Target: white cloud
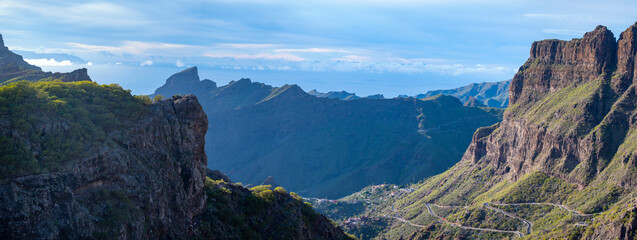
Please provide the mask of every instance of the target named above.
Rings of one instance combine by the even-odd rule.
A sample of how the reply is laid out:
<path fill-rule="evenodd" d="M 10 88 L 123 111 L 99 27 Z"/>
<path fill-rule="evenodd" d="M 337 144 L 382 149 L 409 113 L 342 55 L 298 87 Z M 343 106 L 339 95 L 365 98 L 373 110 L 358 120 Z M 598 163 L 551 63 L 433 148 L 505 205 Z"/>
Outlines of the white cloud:
<path fill-rule="evenodd" d="M 86 66 L 87 64 L 87 66 L 91 66 L 94 64 L 91 62 L 87 62 Z"/>
<path fill-rule="evenodd" d="M 301 57 L 291 54 L 285 54 L 287 53 L 279 54 L 262 53 L 254 54 L 232 54 L 220 53 L 222 54 L 216 53 L 207 53 L 202 56 L 214 58 L 223 58 L 246 59 L 258 59 L 275 60 L 298 61 L 302 61 L 307 60 Z"/>
<path fill-rule="evenodd" d="M 300 52 L 319 53 L 352 53 L 352 51 L 338 49 L 320 48 L 308 48 L 304 49 L 276 49 L 273 51 L 278 52 Z"/>
<path fill-rule="evenodd" d="M 58 67 L 63 66 L 71 66 L 73 65 L 71 61 L 67 60 L 59 61 L 59 62 L 52 58 L 48 59 L 23 59 L 30 64 L 38 66 L 54 66 Z"/>
<path fill-rule="evenodd" d="M 347 55 L 342 57 L 337 58 L 333 58 L 330 60 L 338 61 L 357 62 L 362 62 L 371 61 L 372 59 L 372 58 L 367 56 L 351 55 Z"/>
<path fill-rule="evenodd" d="M 125 53 L 134 54 L 142 54 L 163 53 L 167 50 L 178 50 L 189 49 L 194 50 L 202 47 L 198 46 L 179 44 L 162 43 L 154 42 L 125 41 L 124 41 L 122 45 L 118 46 L 92 45 L 88 44 L 74 43 L 68 43 L 68 45 L 78 50 L 84 51 L 95 52 L 108 52 L 116 54 L 121 54 Z"/>
<path fill-rule="evenodd" d="M 279 46 L 280 45 L 272 44 L 256 44 L 238 43 L 220 43 L 215 45 L 216 47 L 221 48 L 226 48 L 245 49 L 257 49 L 270 48 Z"/>
<path fill-rule="evenodd" d="M 185 63 L 180 60 L 177 60 L 176 63 L 177 68 L 178 67 L 182 67 L 185 66 Z"/>
<path fill-rule="evenodd" d="M 151 66 L 153 65 L 153 61 L 149 60 L 143 62 L 139 65 L 142 66 Z"/>

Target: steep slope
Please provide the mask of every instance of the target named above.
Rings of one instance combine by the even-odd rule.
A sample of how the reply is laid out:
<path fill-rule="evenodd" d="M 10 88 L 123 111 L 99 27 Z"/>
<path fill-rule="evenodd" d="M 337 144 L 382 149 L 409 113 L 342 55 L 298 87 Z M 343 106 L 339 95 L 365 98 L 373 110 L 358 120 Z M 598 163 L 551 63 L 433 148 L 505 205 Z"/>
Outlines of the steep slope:
<path fill-rule="evenodd" d="M 358 99 L 347 101 L 311 96 L 295 85 L 286 85 L 278 88 L 242 78 L 198 96 L 209 118 L 210 125 L 206 150 L 212 160 L 209 167 L 221 170 L 236 180 L 248 184 L 259 184 L 271 175 L 280 184 L 305 196 L 337 197 L 347 195 L 369 184 L 386 182 L 403 183 L 442 172 L 456 162 L 452 159 L 459 159 L 470 140 L 472 132 L 479 127 L 490 125 L 498 121 L 501 111 L 464 107 L 456 98 L 444 96 L 437 96 L 423 101 L 411 98 L 393 99 Z"/>
<path fill-rule="evenodd" d="M 424 94 L 417 95 L 416 98 L 421 99 L 441 94 L 453 96 L 459 98 L 465 105 L 472 97 L 489 107 L 506 108 L 508 105 L 508 91 L 511 80 L 506 80 L 508 81 L 476 83 L 470 84 L 459 88 L 444 90 L 440 90 L 430 91 Z"/>
<path fill-rule="evenodd" d="M 599 26 L 582 38 L 569 41 L 547 40 L 536 42 L 532 45 L 530 57 L 511 81 L 509 106 L 501 123 L 477 130 L 462 160 L 448 171 L 413 186 L 415 192 L 390 200 L 382 209 L 368 212 L 373 215 L 381 214 L 401 217 L 427 227 L 421 228 L 400 224 L 376 237 L 401 236 L 407 239 L 427 239 L 434 236 L 446 239 L 483 237 L 502 238 L 521 236 L 527 239 L 635 239 L 637 226 L 635 202 L 637 162 L 637 112 L 635 108 L 637 97 L 634 73 L 635 64 L 637 23 L 622 33 L 617 42 L 607 27 Z"/>
<path fill-rule="evenodd" d="M 315 89 L 308 92 L 307 93 L 311 95 L 316 97 L 327 98 L 337 99 L 344 100 L 351 100 L 358 99 L 361 98 L 355 95 L 357 94 L 347 92 L 345 91 L 332 91 L 325 93 L 317 92 Z"/>
<path fill-rule="evenodd" d="M 39 67 L 31 65 L 23 60 L 22 56 L 16 54 L 10 51 L 4 44 L 2 36 L 0 34 L 0 86 L 13 82 L 22 80 L 33 81 L 59 80 L 65 82 L 91 80 L 87 73 L 87 69 L 84 68 L 76 70 L 70 73 L 59 73 L 43 72 Z"/>

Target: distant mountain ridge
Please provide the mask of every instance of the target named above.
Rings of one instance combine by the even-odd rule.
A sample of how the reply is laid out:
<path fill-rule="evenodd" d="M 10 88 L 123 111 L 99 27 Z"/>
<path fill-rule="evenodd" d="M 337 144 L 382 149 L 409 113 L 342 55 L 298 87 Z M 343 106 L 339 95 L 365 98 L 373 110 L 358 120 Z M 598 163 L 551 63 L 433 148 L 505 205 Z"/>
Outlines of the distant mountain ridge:
<path fill-rule="evenodd" d="M 87 80 L 91 80 L 87 73 L 87 68 L 78 69 L 70 73 L 59 73 L 43 72 L 41 68 L 30 64 L 24 61 L 23 57 L 10 51 L 4 44 L 2 35 L 0 33 L 0 86 L 13 82 L 23 80 L 32 81 L 36 81 L 59 80 L 65 82 L 69 82 Z"/>
<path fill-rule="evenodd" d="M 424 101 L 411 98 L 403 99 L 376 99 L 361 98 L 347 101 L 312 96 L 296 85 L 274 87 L 246 79 L 242 79 L 204 92 L 195 92 L 209 118 L 209 133 L 206 139 L 206 152 L 211 159 L 209 167 L 221 170 L 235 180 L 248 184 L 259 184 L 272 175 L 279 184 L 305 196 L 343 196 L 372 183 L 384 182 L 407 183 L 414 179 L 432 175 L 450 166 L 459 156 L 468 143 L 472 132 L 479 127 L 493 124 L 499 120 L 497 111 L 487 112 L 481 109 L 465 107 L 455 97 L 439 96 Z M 178 94 L 169 86 L 179 79 L 186 85 L 195 84 L 199 76 L 181 72 L 170 77 L 166 84 L 158 89 L 155 94 Z M 410 140 L 398 141 L 392 139 L 405 137 Z M 175 78 L 175 75 L 189 76 L 186 78 Z M 185 72 L 195 72 L 191 69 Z"/>
<path fill-rule="evenodd" d="M 351 93 L 344 91 L 331 91 L 326 93 L 322 93 L 317 91 L 316 92 L 316 89 L 306 92 L 309 94 L 317 97 L 326 98 L 330 98 L 344 100 L 351 100 L 358 99 L 361 97 L 357 97 L 355 93 Z"/>
<path fill-rule="evenodd" d="M 507 81 L 493 82 L 473 83 L 465 86 L 453 89 L 428 91 L 430 92 L 419 94 L 414 97 L 421 99 L 441 94 L 452 96 L 459 98 L 463 103 L 467 103 L 469 101 L 474 102 L 476 101 L 489 107 L 506 108 L 508 105 L 508 91 L 511 80 L 505 80 Z"/>

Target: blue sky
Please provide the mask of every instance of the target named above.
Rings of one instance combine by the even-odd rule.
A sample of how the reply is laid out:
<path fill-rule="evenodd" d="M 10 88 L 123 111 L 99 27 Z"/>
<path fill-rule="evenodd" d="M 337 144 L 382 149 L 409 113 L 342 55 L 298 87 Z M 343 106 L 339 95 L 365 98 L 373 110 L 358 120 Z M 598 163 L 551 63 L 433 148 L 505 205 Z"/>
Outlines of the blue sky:
<path fill-rule="evenodd" d="M 435 89 L 456 87 L 474 82 L 499 81 L 511 78 L 528 56 L 529 48 L 533 41 L 550 38 L 567 39 L 579 37 L 599 24 L 609 27 L 617 35 L 637 20 L 637 1 L 579 1 L 425 0 L 343 0 L 289 1 L 273 0 L 143 1 L 56 1 L 0 0 L 0 30 L 8 47 L 24 55 L 26 59 L 48 71 L 68 71 L 85 66 L 94 80 L 100 83 L 117 83 L 137 94 L 150 94 L 173 73 L 190 66 L 199 66 L 200 76 L 222 84 L 244 77 L 276 86 L 294 82 L 306 90 L 346 90 L 362 96 L 378 93 L 391 97 L 401 94 L 413 95 Z"/>

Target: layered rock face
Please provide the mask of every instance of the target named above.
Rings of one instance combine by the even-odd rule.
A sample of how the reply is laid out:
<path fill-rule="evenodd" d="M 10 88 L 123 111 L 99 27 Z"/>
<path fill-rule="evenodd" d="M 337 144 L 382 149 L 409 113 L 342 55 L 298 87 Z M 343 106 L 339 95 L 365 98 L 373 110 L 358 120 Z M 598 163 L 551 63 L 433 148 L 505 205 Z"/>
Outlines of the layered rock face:
<path fill-rule="evenodd" d="M 204 150 L 204 138 L 207 128 L 207 118 L 195 96 L 189 96 L 177 97 L 149 105 L 145 117 L 128 123 L 129 128 L 118 130 L 107 134 L 117 143 L 113 144 L 107 143 L 84 159 L 73 160 L 73 164 L 56 171 L 6 179 L 0 181 L 0 239 L 110 238 L 127 239 L 144 239 L 187 238 L 194 228 L 193 218 L 203 209 L 205 202 L 204 184 L 207 160 Z M 65 122 L 49 122 L 41 126 L 44 133 L 65 126 Z"/>
<path fill-rule="evenodd" d="M 617 41 L 607 27 L 599 26 L 593 31 L 585 34 L 583 38 L 569 41 L 546 40 L 533 43 L 529 58 L 512 80 L 510 91 L 510 105 L 501 124 L 477 132 L 463 159 L 474 164 L 493 167 L 495 173 L 515 182 L 531 172 L 538 171 L 577 185 L 579 190 L 591 192 L 591 196 L 598 198 L 609 196 L 597 196 L 605 193 L 599 189 L 619 189 L 609 200 L 596 203 L 600 211 L 633 191 L 637 185 L 637 176 L 634 171 L 637 166 L 637 113 L 635 109 L 637 98 L 635 80 L 636 24 L 628 28 Z M 612 221 L 606 229 L 596 228 L 594 236 L 598 238 L 617 238 L 635 233 L 623 232 L 632 226 L 620 227 L 622 223 Z"/>

